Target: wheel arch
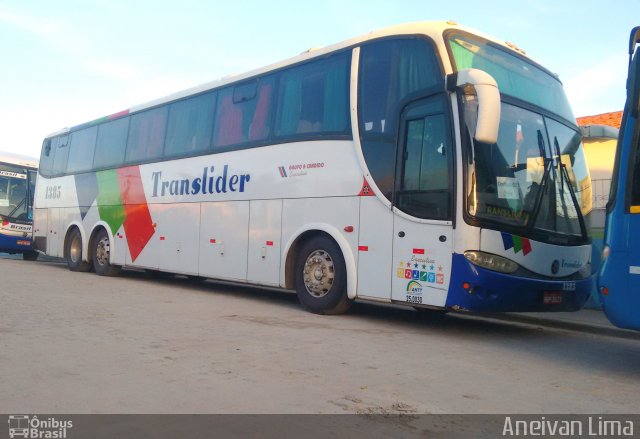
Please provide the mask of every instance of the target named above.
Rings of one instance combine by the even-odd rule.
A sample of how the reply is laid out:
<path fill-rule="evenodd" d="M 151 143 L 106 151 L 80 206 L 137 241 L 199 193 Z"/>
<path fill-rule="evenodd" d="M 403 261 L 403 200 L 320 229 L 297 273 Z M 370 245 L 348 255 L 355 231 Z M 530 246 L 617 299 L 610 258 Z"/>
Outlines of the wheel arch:
<path fill-rule="evenodd" d="M 67 253 L 68 241 L 71 234 L 74 229 L 78 229 L 81 236 L 82 242 L 82 251 L 83 261 L 90 261 L 87 253 L 88 245 L 87 246 L 88 241 L 86 237 L 86 231 L 83 226 L 81 222 L 77 221 L 73 221 L 68 224 L 65 233 L 63 243 L 62 252 L 63 258 L 67 259 L 68 257 Z"/>
<path fill-rule="evenodd" d="M 283 286 L 288 289 L 295 289 L 295 266 L 296 258 L 303 243 L 312 238 L 318 236 L 324 236 L 334 241 L 339 247 L 342 253 L 344 259 L 347 278 L 347 295 L 349 299 L 355 299 L 357 291 L 357 268 L 353 249 L 351 245 L 338 229 L 331 225 L 323 223 L 312 223 L 298 229 L 291 235 L 286 244 L 284 249 L 282 262 L 281 279 L 284 279 Z"/>

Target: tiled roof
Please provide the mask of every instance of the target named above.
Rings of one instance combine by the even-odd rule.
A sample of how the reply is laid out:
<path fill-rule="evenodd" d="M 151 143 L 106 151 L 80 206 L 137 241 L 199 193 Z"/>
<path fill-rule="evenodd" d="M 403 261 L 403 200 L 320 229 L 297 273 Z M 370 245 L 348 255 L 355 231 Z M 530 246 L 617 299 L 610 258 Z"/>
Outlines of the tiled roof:
<path fill-rule="evenodd" d="M 619 129 L 620 127 L 622 115 L 622 111 L 618 111 L 590 116 L 586 116 L 577 118 L 577 123 L 579 126 L 592 125 L 604 125 L 614 127 Z"/>

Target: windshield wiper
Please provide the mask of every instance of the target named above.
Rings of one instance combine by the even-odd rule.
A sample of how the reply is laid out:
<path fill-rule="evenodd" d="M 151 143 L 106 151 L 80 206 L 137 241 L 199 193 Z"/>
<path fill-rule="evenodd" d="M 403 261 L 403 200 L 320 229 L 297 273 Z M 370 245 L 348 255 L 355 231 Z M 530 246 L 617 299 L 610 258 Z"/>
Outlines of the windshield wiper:
<path fill-rule="evenodd" d="M 544 194 L 550 177 L 553 160 L 548 158 L 545 150 L 544 139 L 541 130 L 537 130 L 537 139 L 540 157 L 542 157 L 544 162 L 544 172 L 537 191 L 532 213 L 527 224 L 527 233 L 531 234 L 540 211 Z"/>
<path fill-rule="evenodd" d="M 568 214 L 566 204 L 564 198 L 564 184 L 566 183 L 577 215 L 581 230 L 582 237 L 586 239 L 587 237 L 587 233 L 585 221 L 573 187 L 571 183 L 566 164 L 563 163 L 557 136 L 554 136 L 554 147 L 557 155 L 560 172 L 561 195 L 563 202 L 563 206 L 566 217 L 568 218 Z"/>
<path fill-rule="evenodd" d="M 26 197 L 25 199 L 22 199 L 19 204 L 15 206 L 7 216 L 11 218 L 15 218 L 14 215 L 23 205 L 26 201 Z"/>

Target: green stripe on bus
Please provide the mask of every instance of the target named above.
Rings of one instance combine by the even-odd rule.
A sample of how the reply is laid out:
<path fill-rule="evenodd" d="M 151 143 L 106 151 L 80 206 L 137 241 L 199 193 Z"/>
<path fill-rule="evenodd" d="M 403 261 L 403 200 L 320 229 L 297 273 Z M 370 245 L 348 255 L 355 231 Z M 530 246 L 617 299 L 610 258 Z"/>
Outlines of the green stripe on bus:
<path fill-rule="evenodd" d="M 116 170 L 97 171 L 97 178 L 99 191 L 97 198 L 97 202 L 100 218 L 108 224 L 111 230 L 112 234 L 115 234 L 124 222 L 125 218 L 125 211 L 122 203 Z"/>

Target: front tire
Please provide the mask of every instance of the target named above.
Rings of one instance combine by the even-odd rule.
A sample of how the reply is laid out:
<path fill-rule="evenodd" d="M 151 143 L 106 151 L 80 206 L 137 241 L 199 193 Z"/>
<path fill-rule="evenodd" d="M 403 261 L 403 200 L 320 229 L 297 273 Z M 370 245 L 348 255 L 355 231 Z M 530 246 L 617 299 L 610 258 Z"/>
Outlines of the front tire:
<path fill-rule="evenodd" d="M 111 264 L 110 260 L 111 244 L 106 230 L 101 229 L 97 234 L 93 242 L 92 251 L 92 260 L 94 269 L 97 274 L 103 276 L 116 276 L 120 271 L 120 267 Z"/>
<path fill-rule="evenodd" d="M 318 314 L 341 314 L 348 310 L 352 302 L 347 295 L 347 279 L 345 262 L 341 249 L 335 241 L 327 237 L 318 236 L 304 242 L 297 256 L 295 283 L 297 293 L 300 303 L 311 312 Z"/>
<path fill-rule="evenodd" d="M 36 251 L 30 250 L 31 251 L 27 251 L 23 252 L 22 257 L 23 255 L 23 260 L 28 261 L 35 261 L 38 259 L 39 255 L 40 254 Z"/>
<path fill-rule="evenodd" d="M 73 227 L 66 241 L 65 256 L 69 270 L 77 272 L 88 272 L 91 268 L 91 264 L 88 262 L 83 260 L 82 245 L 82 237 L 79 229 Z"/>

